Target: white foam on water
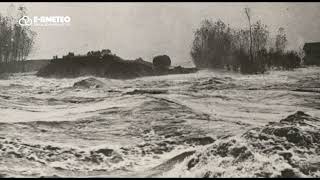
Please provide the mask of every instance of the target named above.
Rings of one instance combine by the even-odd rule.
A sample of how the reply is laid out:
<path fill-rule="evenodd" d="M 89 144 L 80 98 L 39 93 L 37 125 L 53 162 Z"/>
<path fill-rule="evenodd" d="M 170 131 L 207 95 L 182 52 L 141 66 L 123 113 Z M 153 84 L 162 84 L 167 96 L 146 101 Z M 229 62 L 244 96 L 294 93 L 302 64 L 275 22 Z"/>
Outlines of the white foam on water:
<path fill-rule="evenodd" d="M 129 80 L 116 80 L 92 77 L 83 77 L 67 79 L 40 78 L 31 73 L 14 75 L 5 80 L 0 80 L 0 122 L 5 124 L 0 131 L 0 135 L 5 138 L 19 138 L 23 141 L 30 143 L 43 145 L 52 144 L 61 147 L 65 144 L 81 150 L 88 151 L 106 147 L 120 152 L 122 146 L 134 147 L 140 143 L 147 142 L 143 133 L 149 127 L 156 129 L 163 118 L 163 124 L 168 123 L 167 127 L 179 131 L 171 121 L 177 120 L 182 134 L 180 138 L 193 134 L 198 131 L 212 137 L 241 134 L 250 128 L 260 126 L 273 121 L 277 121 L 299 110 L 314 116 L 320 116 L 319 105 L 311 100 L 319 97 L 319 93 L 294 92 L 290 89 L 301 80 L 307 77 L 315 79 L 319 82 L 319 76 L 320 68 L 315 67 L 297 69 L 293 71 L 273 71 L 264 75 L 244 75 L 232 73 L 205 71 L 189 74 L 146 77 Z M 188 146 L 180 144 L 170 151 L 155 155 L 127 154 L 121 154 L 124 160 L 109 167 L 110 172 L 101 172 L 94 175 L 86 174 L 86 176 L 125 176 L 129 175 L 144 176 L 143 170 L 151 168 L 165 161 L 186 150 L 202 148 L 202 146 Z M 184 176 L 188 177 L 201 176 L 205 169 L 211 167 L 210 163 L 192 174 L 184 170 L 183 163 L 178 163 L 173 170 L 164 175 L 170 177 Z M 94 78 L 104 83 L 104 88 L 73 88 L 74 83 L 88 78 Z M 103 164 L 97 165 L 79 165 L 72 176 L 85 175 L 84 171 L 105 168 Z M 24 176 L 21 172 L 29 169 L 24 167 L 27 161 L 16 159 L 19 163 L 14 166 L 17 170 L 7 168 L 6 173 Z M 138 94 L 125 94 L 138 89 L 168 90 L 167 92 L 156 94 L 146 92 Z M 57 127 L 48 128 L 46 124 L 34 128 L 29 122 L 57 122 Z M 33 169 L 33 173 L 38 172 L 42 175 L 49 175 L 41 172 L 53 172 L 43 165 L 35 165 L 38 167 Z M 72 168 L 76 167 L 77 162 L 64 163 L 57 161 L 49 164 L 67 168 L 65 164 L 73 164 Z M 150 135 L 148 143 L 154 143 L 152 139 L 162 139 L 154 130 Z M 234 176 L 242 177 L 252 175 L 250 171 L 242 174 L 226 174 L 225 177 Z M 252 167 L 254 172 L 254 166 L 259 167 L 265 161 L 262 159 L 252 165 L 243 165 L 243 167 Z M 232 166 L 215 171 L 233 171 Z M 211 163 L 218 163 L 220 159 L 213 159 Z M 176 112 L 170 108 L 176 108 L 182 111 Z M 159 103 L 159 106 L 151 104 L 155 102 Z M 66 121 L 74 124 L 62 124 Z M 57 136 L 51 136 L 57 131 Z M 7 166 L 2 164 L 2 170 Z M 84 121 L 88 121 L 83 124 L 78 123 Z M 54 174 L 60 171 L 55 169 Z M 154 112 L 149 108 L 155 108 Z M 42 134 L 38 133 L 43 130 Z"/>

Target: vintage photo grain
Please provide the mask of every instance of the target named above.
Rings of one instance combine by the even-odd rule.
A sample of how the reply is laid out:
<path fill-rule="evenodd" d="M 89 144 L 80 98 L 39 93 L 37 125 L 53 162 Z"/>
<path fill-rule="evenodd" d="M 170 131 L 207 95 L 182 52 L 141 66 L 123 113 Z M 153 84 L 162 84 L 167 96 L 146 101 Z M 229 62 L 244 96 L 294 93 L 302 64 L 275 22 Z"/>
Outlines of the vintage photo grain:
<path fill-rule="evenodd" d="M 86 2 L 63 3 L 37 2 L 0 3 L 0 177 L 177 177 L 218 177 L 268 177 L 320 177 L 320 3 L 272 2 L 228 2 L 182 2 L 170 3 L 124 2 L 120 3 Z"/>

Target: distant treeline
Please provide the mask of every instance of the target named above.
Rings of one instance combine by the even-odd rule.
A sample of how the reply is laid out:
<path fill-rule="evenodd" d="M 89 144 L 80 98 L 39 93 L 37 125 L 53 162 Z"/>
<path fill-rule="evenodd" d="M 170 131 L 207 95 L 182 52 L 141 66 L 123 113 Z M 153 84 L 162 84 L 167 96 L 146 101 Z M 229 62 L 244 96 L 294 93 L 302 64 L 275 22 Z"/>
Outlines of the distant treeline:
<path fill-rule="evenodd" d="M 20 6 L 16 9 L 14 5 L 11 5 L 8 9 L 8 14 L 5 16 L 0 13 L 0 66 L 5 66 L 9 63 L 10 65 L 15 64 L 11 62 L 18 61 L 22 61 L 26 59 L 26 58 L 31 52 L 33 48 L 36 33 L 30 29 L 30 26 L 22 26 L 18 23 L 19 19 L 27 14 L 27 10 L 24 6 Z"/>
<path fill-rule="evenodd" d="M 193 61 L 197 68 L 228 69 L 228 70 L 239 71 L 248 74 L 262 73 L 269 69 L 274 68 L 286 70 L 289 70 L 300 66 L 301 62 L 301 54 L 295 51 L 286 51 L 287 39 L 284 28 L 280 27 L 275 38 L 270 38 L 270 33 L 267 26 L 260 21 L 260 20 L 254 23 L 251 22 L 250 8 L 245 8 L 245 14 L 248 19 L 248 29 L 233 29 L 228 25 L 227 25 L 221 20 L 216 21 L 216 22 L 206 19 L 201 23 L 201 27 L 195 31 L 195 35 L 192 47 L 191 54 Z"/>

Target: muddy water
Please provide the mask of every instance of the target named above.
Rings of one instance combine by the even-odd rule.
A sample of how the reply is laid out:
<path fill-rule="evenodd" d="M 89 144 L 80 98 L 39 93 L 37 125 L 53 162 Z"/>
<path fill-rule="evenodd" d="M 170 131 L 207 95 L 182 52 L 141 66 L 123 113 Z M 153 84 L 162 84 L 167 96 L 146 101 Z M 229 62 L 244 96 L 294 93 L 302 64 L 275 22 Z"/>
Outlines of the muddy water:
<path fill-rule="evenodd" d="M 84 77 L 72 79 L 48 79 L 36 77 L 34 73 L 24 74 L 15 74 L 0 82 L 0 175 L 5 177 L 78 176 L 149 176 L 152 169 L 172 158 L 176 157 L 175 161 L 170 161 L 157 171 L 167 171 L 192 153 L 187 154 L 212 143 L 222 137 L 239 135 L 252 128 L 262 126 L 269 122 L 276 122 L 299 110 L 320 118 L 320 68 L 311 67 L 298 69 L 294 71 L 273 71 L 264 75 L 245 75 L 204 71 L 192 74 L 149 77 L 130 80 L 117 80 L 89 77 Z M 91 78 L 90 85 L 78 83 L 75 87 L 74 84 Z"/>

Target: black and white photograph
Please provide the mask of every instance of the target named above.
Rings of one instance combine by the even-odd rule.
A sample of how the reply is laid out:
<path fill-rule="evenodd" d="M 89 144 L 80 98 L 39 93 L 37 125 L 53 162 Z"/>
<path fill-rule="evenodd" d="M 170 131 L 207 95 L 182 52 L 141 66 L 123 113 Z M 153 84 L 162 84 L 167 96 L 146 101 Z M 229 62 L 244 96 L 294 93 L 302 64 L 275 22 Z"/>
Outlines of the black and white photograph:
<path fill-rule="evenodd" d="M 316 2 L 0 2 L 0 178 L 7 178 L 90 178 L 130 177 L 139 178 L 227 178 L 320 178 L 320 3 Z"/>

